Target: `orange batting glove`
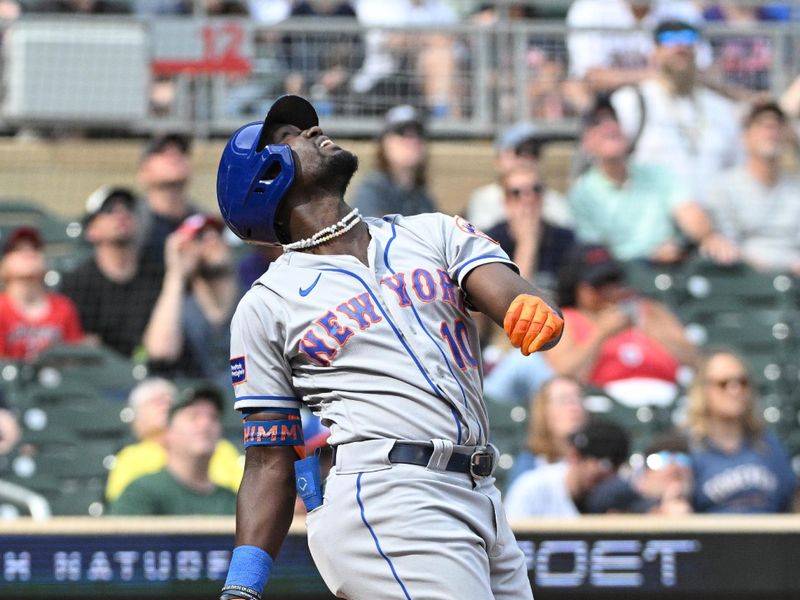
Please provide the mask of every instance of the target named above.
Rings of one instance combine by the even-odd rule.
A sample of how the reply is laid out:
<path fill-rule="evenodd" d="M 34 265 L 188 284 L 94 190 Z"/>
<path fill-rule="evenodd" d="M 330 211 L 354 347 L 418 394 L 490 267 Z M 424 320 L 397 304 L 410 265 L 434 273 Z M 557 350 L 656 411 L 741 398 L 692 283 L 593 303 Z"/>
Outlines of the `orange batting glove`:
<path fill-rule="evenodd" d="M 511 302 L 504 319 L 504 329 L 514 347 L 520 348 L 523 355 L 527 356 L 540 349 L 545 350 L 549 349 L 556 345 L 560 339 L 563 331 L 564 323 L 563 318 L 559 311 L 550 306 L 542 299 L 536 296 L 528 294 L 520 294 Z"/>

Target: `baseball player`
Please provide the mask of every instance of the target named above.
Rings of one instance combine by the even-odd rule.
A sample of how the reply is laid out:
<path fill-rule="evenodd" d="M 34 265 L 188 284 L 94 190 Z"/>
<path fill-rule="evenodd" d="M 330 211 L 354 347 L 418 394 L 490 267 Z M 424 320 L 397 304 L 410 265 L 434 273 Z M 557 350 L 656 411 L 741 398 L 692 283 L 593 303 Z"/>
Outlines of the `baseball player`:
<path fill-rule="evenodd" d="M 390 599 L 531 599 L 532 595 L 524 558 L 506 520 L 493 476 L 496 459 L 482 396 L 482 372 L 477 333 L 469 310 L 481 311 L 503 326 L 512 343 L 526 355 L 557 343 L 564 325 L 559 313 L 523 278 L 497 244 L 464 219 L 437 214 L 363 218 L 343 202 L 344 191 L 357 168 L 357 158 L 322 133 L 312 105 L 291 94 L 274 102 L 263 123 L 250 123 L 234 133 L 223 150 L 216 188 L 221 212 L 228 226 L 245 241 L 282 244 L 285 252 L 242 298 L 232 322 L 231 367 L 237 409 L 243 413 L 247 464 L 238 497 L 236 544 L 221 599 L 259 599 L 290 523 L 296 492 L 306 502 L 309 549 L 327 586 L 337 597 L 361 600 Z M 315 457 L 303 457 L 299 409 L 304 402 L 329 428 L 334 461 L 323 487 Z"/>

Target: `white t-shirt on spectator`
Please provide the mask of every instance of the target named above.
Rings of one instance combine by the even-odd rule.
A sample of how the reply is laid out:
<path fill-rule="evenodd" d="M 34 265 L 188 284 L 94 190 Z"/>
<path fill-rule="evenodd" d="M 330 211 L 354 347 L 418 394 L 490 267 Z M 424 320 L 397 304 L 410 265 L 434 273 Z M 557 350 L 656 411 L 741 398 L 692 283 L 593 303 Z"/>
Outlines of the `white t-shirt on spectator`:
<path fill-rule="evenodd" d="M 387 27 L 449 25 L 457 22 L 457 14 L 442 0 L 425 0 L 419 4 L 412 3 L 411 0 L 358 0 L 353 4 L 359 23 L 368 27 Z M 354 76 L 351 82 L 352 89 L 357 93 L 366 93 L 380 80 L 395 73 L 399 66 L 394 54 L 386 45 L 387 33 L 379 29 L 370 29 L 365 36 L 366 56 L 361 68 Z"/>
<path fill-rule="evenodd" d="M 639 87 L 645 104 L 645 121 L 632 158 L 635 162 L 658 164 L 669 168 L 684 181 L 691 198 L 702 202 L 706 196 L 708 187 L 722 171 L 739 163 L 743 159 L 738 111 L 734 103 L 707 87 L 697 86 L 691 96 L 675 97 L 670 95 L 659 80 L 645 80 Z M 642 119 L 639 100 L 634 88 L 627 86 L 616 91 L 611 99 L 625 134 L 631 139 L 636 135 Z"/>
<path fill-rule="evenodd" d="M 292 4 L 289 0 L 248 0 L 248 6 L 249 12 L 254 21 L 261 25 L 270 25 L 278 23 L 288 18 L 291 12 Z"/>
<path fill-rule="evenodd" d="M 635 29 L 639 26 L 626 0 L 577 0 L 571 5 L 566 18 L 566 22 L 569 28 L 631 29 L 630 33 L 594 31 L 572 32 L 567 37 L 570 76 L 579 79 L 584 78 L 589 70 L 597 67 L 642 68 L 647 65 L 647 59 L 652 47 L 652 43 L 649 35 Z"/>
<path fill-rule="evenodd" d="M 518 519 L 542 516 L 578 516 L 579 512 L 567 489 L 566 480 L 568 465 L 565 461 L 543 465 L 520 475 L 511 485 L 505 499 L 504 504 L 505 511 L 509 519 Z"/>

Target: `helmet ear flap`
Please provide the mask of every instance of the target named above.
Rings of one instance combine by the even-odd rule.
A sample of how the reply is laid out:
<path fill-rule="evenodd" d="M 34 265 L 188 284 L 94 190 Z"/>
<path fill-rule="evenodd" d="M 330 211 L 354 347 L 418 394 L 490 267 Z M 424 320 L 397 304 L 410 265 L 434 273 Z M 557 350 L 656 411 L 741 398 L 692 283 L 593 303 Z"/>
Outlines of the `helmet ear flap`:
<path fill-rule="evenodd" d="M 274 227 L 274 220 L 278 206 L 292 185 L 294 178 L 294 163 L 291 148 L 284 144 L 269 145 L 260 150 L 256 150 L 261 138 L 262 123 L 253 123 L 234 133 L 223 151 L 218 172 L 217 193 L 220 211 L 228 227 L 238 236 L 246 241 L 273 243 L 278 242 Z"/>

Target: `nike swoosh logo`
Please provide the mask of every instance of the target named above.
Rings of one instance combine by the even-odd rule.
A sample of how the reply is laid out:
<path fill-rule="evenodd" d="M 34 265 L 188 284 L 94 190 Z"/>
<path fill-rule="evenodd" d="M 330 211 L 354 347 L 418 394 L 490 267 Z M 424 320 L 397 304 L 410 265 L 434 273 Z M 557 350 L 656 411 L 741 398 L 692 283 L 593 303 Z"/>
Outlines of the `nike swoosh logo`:
<path fill-rule="evenodd" d="M 322 274 L 318 274 L 317 277 L 311 285 L 304 289 L 302 287 L 298 289 L 300 296 L 305 297 L 312 291 L 317 284 Z"/>

